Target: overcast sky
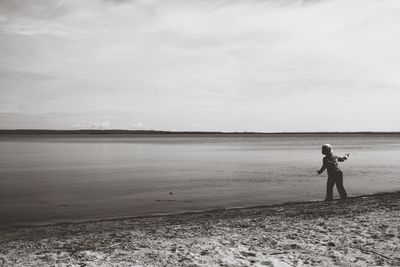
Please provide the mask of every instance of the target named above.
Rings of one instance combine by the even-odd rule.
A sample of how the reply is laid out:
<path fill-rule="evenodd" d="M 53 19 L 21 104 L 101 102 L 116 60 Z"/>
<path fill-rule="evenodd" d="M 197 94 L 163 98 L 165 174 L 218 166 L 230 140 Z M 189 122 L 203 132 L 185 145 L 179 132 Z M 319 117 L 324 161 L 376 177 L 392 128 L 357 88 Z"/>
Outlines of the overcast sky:
<path fill-rule="evenodd" d="M 84 0 L 0 0 L 0 129 L 25 128 L 66 129 L 90 128 L 229 131 L 400 131 L 400 0 L 273 1 L 229 0 Z"/>

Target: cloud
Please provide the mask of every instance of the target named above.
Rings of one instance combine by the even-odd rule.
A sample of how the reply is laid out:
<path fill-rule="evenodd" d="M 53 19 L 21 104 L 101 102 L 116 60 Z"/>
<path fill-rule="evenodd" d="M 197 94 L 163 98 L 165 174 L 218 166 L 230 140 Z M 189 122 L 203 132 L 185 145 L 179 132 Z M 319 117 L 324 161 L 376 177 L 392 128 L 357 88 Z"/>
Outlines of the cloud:
<path fill-rule="evenodd" d="M 22 71 L 6 69 L 2 68 L 1 70 L 0 68 L 0 76 L 4 79 L 20 80 L 31 81 L 38 81 L 49 80 L 54 79 L 54 77 L 49 75 L 38 72 L 34 72 Z"/>
<path fill-rule="evenodd" d="M 131 125 L 131 129 L 136 130 L 141 130 L 146 128 L 145 124 L 142 122 L 140 121 Z"/>
<path fill-rule="evenodd" d="M 329 127 L 348 129 L 368 127 L 372 124 L 378 129 L 388 129 L 395 115 L 400 115 L 393 100 L 399 97 L 400 33 L 397 29 L 400 21 L 400 5 L 397 0 L 311 1 L 237 1 L 220 0 L 208 1 L 187 0 L 117 1 L 90 0 L 40 1 L 6 0 L 0 2 L 0 78 L 0 112 L 20 112 L 19 106 L 24 106 L 24 113 L 59 113 L 59 127 L 76 124 L 66 114 L 78 112 L 84 114 L 86 128 L 94 121 L 109 121 L 98 117 L 96 112 L 114 111 L 123 113 L 113 127 L 132 128 L 132 117 L 160 129 L 183 129 L 198 121 L 196 128 L 207 130 L 324 130 L 327 126 L 313 124 L 327 117 L 323 110 L 327 102 L 334 108 L 344 102 L 353 107 L 344 118 L 337 114 L 329 114 Z M 351 120 L 360 120 L 361 113 L 372 121 L 354 125 Z M 364 103 L 384 106 L 375 112 Z"/>
<path fill-rule="evenodd" d="M 90 128 L 93 129 L 103 130 L 106 129 L 110 129 L 111 123 L 109 121 L 105 121 L 103 122 L 93 122 Z"/>

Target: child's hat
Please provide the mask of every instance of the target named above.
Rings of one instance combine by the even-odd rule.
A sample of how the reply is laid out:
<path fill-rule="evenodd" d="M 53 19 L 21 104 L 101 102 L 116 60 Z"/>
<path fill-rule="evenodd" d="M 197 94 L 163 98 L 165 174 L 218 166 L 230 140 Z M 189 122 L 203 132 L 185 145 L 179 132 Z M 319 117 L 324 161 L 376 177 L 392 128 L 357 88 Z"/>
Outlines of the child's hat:
<path fill-rule="evenodd" d="M 321 147 L 324 149 L 328 149 L 326 150 L 330 151 L 332 150 L 332 146 L 329 144 L 325 144 Z"/>

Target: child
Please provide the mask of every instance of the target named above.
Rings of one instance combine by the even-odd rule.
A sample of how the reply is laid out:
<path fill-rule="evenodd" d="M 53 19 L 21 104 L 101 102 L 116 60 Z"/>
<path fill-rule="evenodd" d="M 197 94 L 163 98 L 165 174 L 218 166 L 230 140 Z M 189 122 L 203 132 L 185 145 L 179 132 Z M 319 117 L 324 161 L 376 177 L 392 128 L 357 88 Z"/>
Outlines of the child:
<path fill-rule="evenodd" d="M 343 186 L 343 172 L 339 169 L 338 162 L 342 162 L 346 160 L 350 155 L 346 153 L 344 157 L 339 157 L 332 154 L 332 147 L 328 144 L 322 145 L 322 154 L 326 156 L 323 159 L 323 164 L 320 170 L 318 170 L 318 174 L 321 174 L 326 168 L 328 173 L 327 188 L 327 193 L 325 201 L 331 201 L 333 193 L 333 188 L 335 184 L 342 200 L 344 200 L 347 198 L 347 194 Z"/>

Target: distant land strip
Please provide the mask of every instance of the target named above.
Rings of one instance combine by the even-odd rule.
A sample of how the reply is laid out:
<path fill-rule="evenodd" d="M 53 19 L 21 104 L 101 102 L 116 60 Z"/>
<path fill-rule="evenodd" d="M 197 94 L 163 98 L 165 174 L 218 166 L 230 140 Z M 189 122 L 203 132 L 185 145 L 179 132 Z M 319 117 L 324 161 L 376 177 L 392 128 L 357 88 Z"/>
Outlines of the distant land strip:
<path fill-rule="evenodd" d="M 207 131 L 171 131 L 149 130 L 132 130 L 110 129 L 105 130 L 93 129 L 65 130 L 34 129 L 0 129 L 0 135 L 333 135 L 360 135 L 389 134 L 387 135 L 396 134 L 394 135 L 400 134 L 400 132 L 388 132 L 370 131 L 348 132 L 229 132 Z"/>

